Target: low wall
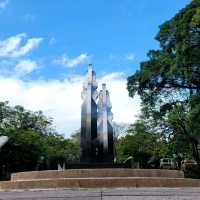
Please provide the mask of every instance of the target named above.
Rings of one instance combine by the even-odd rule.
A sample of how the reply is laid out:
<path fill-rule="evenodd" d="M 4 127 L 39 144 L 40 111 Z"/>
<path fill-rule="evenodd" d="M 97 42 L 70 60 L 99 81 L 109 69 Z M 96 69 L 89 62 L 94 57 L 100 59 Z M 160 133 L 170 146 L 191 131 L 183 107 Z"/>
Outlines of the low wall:
<path fill-rule="evenodd" d="M 185 174 L 181 171 L 177 170 L 171 170 L 151 169 L 132 169 L 120 168 L 122 169 L 116 168 L 112 169 L 108 168 L 109 169 L 73 169 L 61 171 L 55 170 L 40 171 L 24 172 L 16 173 L 11 175 L 11 181 L 22 180 L 45 179 L 62 178 L 80 178 L 99 177 L 157 177 L 178 178 L 183 178 Z"/>
<path fill-rule="evenodd" d="M 137 177 L 123 177 L 119 178 L 119 177 L 114 178 L 114 177 L 107 178 L 103 177 L 105 178 L 78 178 L 56 179 L 35 180 L 21 181 L 16 181 L 0 182 L 0 191 L 20 190 L 39 189 L 45 189 L 68 188 L 111 188 L 134 187 L 167 187 L 171 188 L 176 187 L 200 187 L 200 180 L 194 179 L 173 178 L 169 178 Z"/>

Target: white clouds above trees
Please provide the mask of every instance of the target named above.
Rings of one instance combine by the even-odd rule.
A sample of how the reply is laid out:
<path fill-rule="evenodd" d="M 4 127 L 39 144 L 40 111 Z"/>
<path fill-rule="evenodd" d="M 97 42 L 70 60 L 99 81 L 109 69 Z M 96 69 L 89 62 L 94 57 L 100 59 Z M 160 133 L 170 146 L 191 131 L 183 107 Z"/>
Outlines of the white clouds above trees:
<path fill-rule="evenodd" d="M 81 93 L 82 87 L 83 77 L 78 76 L 70 79 L 66 79 L 62 81 L 58 80 L 54 80 L 48 81 L 44 80 L 28 81 L 23 81 L 17 78 L 10 78 L 0 77 L 0 101 L 4 101 L 9 100 L 12 105 L 19 104 L 25 106 L 25 108 L 35 111 L 36 110 L 43 110 L 45 114 L 46 114 L 54 118 L 54 120 L 56 127 L 59 132 L 68 136 L 74 131 L 80 128 L 81 102 Z M 126 79 L 121 77 L 120 73 L 112 73 L 100 78 L 98 81 L 99 85 L 99 89 L 101 89 L 101 83 L 107 80 L 107 87 L 110 92 L 111 100 L 113 107 L 114 121 L 118 122 L 131 123 L 138 118 L 135 116 L 139 114 L 140 104 L 139 98 L 132 99 L 128 97 L 128 93 L 126 89 Z"/>
<path fill-rule="evenodd" d="M 26 76 L 39 68 L 38 63 L 30 57 L 29 53 L 39 45 L 43 39 L 42 37 L 34 38 L 28 38 L 24 32 L 0 41 L 0 101 L 8 101 L 13 105 L 19 104 L 26 108 L 34 111 L 41 110 L 47 115 L 54 118 L 55 125 L 59 133 L 69 136 L 74 131 L 80 128 L 81 112 L 81 102 L 82 104 L 81 95 L 82 85 L 84 77 L 80 76 L 76 76 L 70 77 L 70 73 L 67 78 L 63 80 L 32 80 L 22 79 Z M 123 72 L 114 72 L 100 77 L 98 81 L 100 90 L 103 82 L 107 82 L 107 87 L 110 92 L 111 100 L 113 105 L 114 121 L 120 123 L 132 123 L 136 118 L 139 113 L 140 106 L 140 102 L 139 98 L 133 99 L 128 97 L 128 92 L 126 88 L 126 79 Z M 78 57 L 70 58 L 65 55 L 53 62 L 55 62 L 68 68 L 73 68 L 80 64 L 83 64 L 90 58 L 87 53 L 81 53 Z"/>

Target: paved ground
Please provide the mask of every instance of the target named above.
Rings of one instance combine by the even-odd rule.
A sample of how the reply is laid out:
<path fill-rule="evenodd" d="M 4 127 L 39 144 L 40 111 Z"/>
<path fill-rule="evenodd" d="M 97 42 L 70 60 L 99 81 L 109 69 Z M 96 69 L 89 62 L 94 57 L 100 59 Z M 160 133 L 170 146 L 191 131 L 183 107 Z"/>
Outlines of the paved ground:
<path fill-rule="evenodd" d="M 42 199 L 49 200 L 67 200 L 71 199 L 76 200 L 132 200 L 130 199 L 137 200 L 200 200 L 200 188 L 172 188 L 174 189 L 166 188 L 129 188 L 125 189 L 120 188 L 116 189 L 70 189 L 42 191 L 30 191 L 18 192 L 20 191 L 14 192 L 0 192 L 0 200 L 17 200 L 21 199 L 26 200 L 44 200 Z"/>

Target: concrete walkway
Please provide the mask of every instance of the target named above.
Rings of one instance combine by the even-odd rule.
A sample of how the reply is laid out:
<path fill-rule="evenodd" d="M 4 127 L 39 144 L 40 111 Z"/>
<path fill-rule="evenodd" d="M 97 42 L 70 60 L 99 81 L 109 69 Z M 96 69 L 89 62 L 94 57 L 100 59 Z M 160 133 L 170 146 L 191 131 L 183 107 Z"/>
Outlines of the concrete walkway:
<path fill-rule="evenodd" d="M 31 191 L 27 191 L 5 192 L 0 192 L 0 200 L 20 200 L 18 199 L 27 200 L 43 200 L 41 199 L 50 200 L 88 200 L 132 200 L 130 199 L 137 200 L 200 200 L 200 188 L 118 188 L 116 189 L 65 189 L 51 190 Z"/>

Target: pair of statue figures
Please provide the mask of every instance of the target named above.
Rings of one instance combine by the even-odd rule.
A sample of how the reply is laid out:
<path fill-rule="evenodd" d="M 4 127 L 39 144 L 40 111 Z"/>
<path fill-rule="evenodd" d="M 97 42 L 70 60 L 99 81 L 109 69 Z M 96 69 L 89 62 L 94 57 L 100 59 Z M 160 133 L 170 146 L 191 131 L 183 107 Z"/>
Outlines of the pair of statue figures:
<path fill-rule="evenodd" d="M 113 132 L 112 121 L 113 115 L 111 111 L 112 106 L 110 102 L 109 93 L 106 88 L 106 84 L 102 84 L 102 89 L 98 94 L 97 89 L 96 75 L 92 68 L 92 65 L 89 65 L 86 80 L 83 85 L 82 99 L 83 99 L 82 109 L 81 116 L 81 158 L 80 160 L 82 164 L 99 163 L 103 163 L 112 164 L 114 159 L 113 146 Z M 98 104 L 96 102 L 98 98 Z"/>

